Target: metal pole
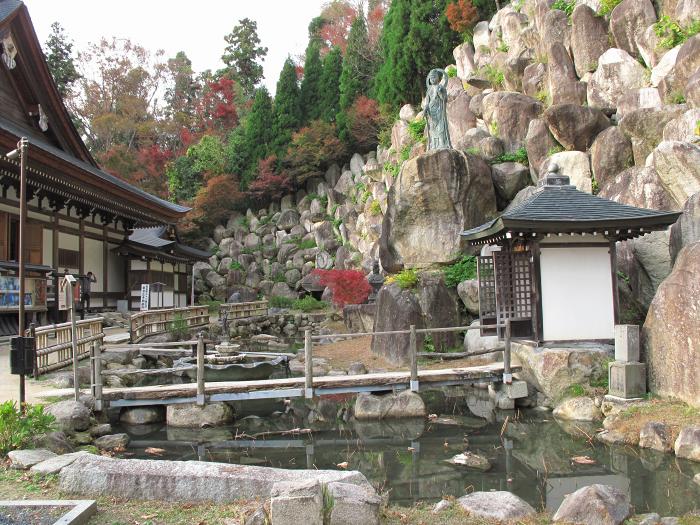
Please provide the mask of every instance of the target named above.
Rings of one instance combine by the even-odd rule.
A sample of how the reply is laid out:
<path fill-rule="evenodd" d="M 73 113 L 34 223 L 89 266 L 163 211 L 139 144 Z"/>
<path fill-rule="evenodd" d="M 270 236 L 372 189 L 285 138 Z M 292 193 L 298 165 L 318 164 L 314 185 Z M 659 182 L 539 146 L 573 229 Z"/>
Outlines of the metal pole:
<path fill-rule="evenodd" d="M 19 244 L 18 267 L 19 292 L 18 335 L 24 338 L 25 324 L 25 307 L 24 303 L 25 287 L 25 226 L 27 213 L 26 192 L 26 153 L 28 146 L 28 138 L 22 137 L 16 146 L 20 152 L 20 195 Z M 26 397 L 25 388 L 25 378 L 24 374 L 20 374 L 19 379 L 19 394 L 20 408 L 25 402 Z"/>
<path fill-rule="evenodd" d="M 76 308 L 74 294 L 74 289 L 75 283 L 71 283 L 70 292 L 71 331 L 71 342 L 73 366 L 74 390 L 75 401 L 79 401 L 80 392 L 80 388 L 78 372 L 78 366 L 77 337 L 76 312 Z"/>
<path fill-rule="evenodd" d="M 205 349 L 203 332 L 199 332 L 197 346 L 197 405 L 204 406 L 205 402 L 205 394 L 204 359 Z"/>
<path fill-rule="evenodd" d="M 410 363 L 411 368 L 410 375 L 410 390 L 416 393 L 419 389 L 417 359 L 417 334 L 415 325 L 410 325 L 409 343 Z"/>
<path fill-rule="evenodd" d="M 312 333 L 310 329 L 305 329 L 305 343 L 304 347 L 305 351 L 305 397 L 310 399 L 313 398 L 313 372 L 312 349 L 312 341 L 311 337 Z"/>
<path fill-rule="evenodd" d="M 503 384 L 512 384 L 511 361 L 511 319 L 506 319 L 505 334 L 504 357 L 504 361 Z"/>

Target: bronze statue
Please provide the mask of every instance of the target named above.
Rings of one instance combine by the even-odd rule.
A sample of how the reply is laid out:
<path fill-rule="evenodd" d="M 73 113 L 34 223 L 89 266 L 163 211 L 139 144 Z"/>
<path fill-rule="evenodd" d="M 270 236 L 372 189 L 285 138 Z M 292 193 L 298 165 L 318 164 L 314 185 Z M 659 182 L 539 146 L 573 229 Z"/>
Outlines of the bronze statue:
<path fill-rule="evenodd" d="M 447 90 L 448 76 L 444 70 L 435 68 L 431 70 L 428 75 L 426 81 L 426 95 L 422 103 L 428 131 L 428 139 L 427 150 L 446 149 L 452 149 L 449 133 L 446 108 L 447 104 Z"/>

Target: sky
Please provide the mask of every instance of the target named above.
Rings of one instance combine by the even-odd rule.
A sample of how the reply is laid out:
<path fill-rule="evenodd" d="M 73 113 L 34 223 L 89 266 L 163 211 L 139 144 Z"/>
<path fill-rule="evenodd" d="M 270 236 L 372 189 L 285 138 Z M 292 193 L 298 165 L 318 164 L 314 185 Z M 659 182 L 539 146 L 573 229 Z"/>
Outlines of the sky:
<path fill-rule="evenodd" d="M 323 0 L 168 0 L 122 0 L 116 1 L 96 0 L 24 0 L 42 46 L 50 33 L 50 25 L 56 20 L 64 27 L 66 34 L 75 42 L 74 51 L 86 48 L 89 42 L 97 42 L 102 37 L 127 38 L 151 51 L 163 49 L 166 57 L 173 57 L 179 51 L 185 51 L 197 72 L 207 69 L 216 70 L 223 65 L 220 59 L 226 44 L 223 37 L 230 32 L 240 19 L 247 17 L 256 21 L 261 45 L 268 47 L 268 54 L 263 64 L 265 77 L 263 83 L 274 95 L 276 83 L 286 57 L 303 54 L 308 40 L 307 28 L 310 21 L 320 13 Z"/>

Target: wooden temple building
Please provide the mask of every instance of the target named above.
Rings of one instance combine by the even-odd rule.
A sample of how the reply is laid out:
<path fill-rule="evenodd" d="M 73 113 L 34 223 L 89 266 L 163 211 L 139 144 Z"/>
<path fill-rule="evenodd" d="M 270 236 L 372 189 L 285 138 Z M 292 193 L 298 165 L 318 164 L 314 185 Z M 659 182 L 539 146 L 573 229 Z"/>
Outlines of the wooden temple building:
<path fill-rule="evenodd" d="M 616 243 L 637 237 L 656 230 L 664 230 L 677 220 L 679 213 L 638 208 L 618 203 L 577 190 L 570 182 L 568 177 L 557 174 L 556 167 L 541 180 L 536 191 L 528 198 L 487 223 L 462 233 L 463 238 L 473 246 L 482 246 L 477 265 L 481 324 L 503 323 L 511 318 L 512 337 L 536 342 L 609 341 L 614 339 L 614 327 L 618 320 L 618 304 L 616 254 Z M 481 335 L 493 335 L 493 331 Z"/>
<path fill-rule="evenodd" d="M 187 296 L 187 276 L 193 262 L 208 256 L 200 251 L 176 247 L 170 242 L 139 251 L 139 234 L 132 233 L 138 228 L 156 228 L 173 236 L 174 226 L 190 209 L 149 194 L 100 169 L 77 131 L 54 83 L 25 5 L 19 0 L 0 0 L 0 333 L 11 333 L 16 324 L 18 304 L 17 279 L 20 160 L 10 160 L 4 155 L 15 148 L 21 137 L 28 137 L 26 250 L 27 290 L 24 300 L 29 315 L 41 321 L 59 319 L 54 292 L 58 276 L 66 272 L 81 275 L 92 272 L 97 279 L 91 286 L 91 309 L 115 308 L 119 300 L 131 300 L 131 289 L 139 285 L 138 279 L 154 279 L 170 286 L 176 304 L 183 304 Z M 130 274 L 135 266 L 145 266 L 145 273 Z"/>

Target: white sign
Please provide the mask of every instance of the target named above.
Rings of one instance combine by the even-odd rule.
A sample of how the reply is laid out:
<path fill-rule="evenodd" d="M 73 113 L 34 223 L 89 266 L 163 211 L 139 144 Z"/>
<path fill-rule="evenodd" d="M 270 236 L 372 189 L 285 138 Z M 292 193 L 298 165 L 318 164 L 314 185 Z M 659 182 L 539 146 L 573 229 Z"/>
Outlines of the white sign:
<path fill-rule="evenodd" d="M 140 308 L 141 311 L 145 311 L 149 310 L 150 296 L 150 284 L 143 284 L 141 285 Z"/>
<path fill-rule="evenodd" d="M 58 307 L 60 311 L 68 310 L 69 298 L 68 294 L 72 292 L 72 287 L 69 281 L 65 277 L 60 279 L 59 280 L 58 303 Z"/>

